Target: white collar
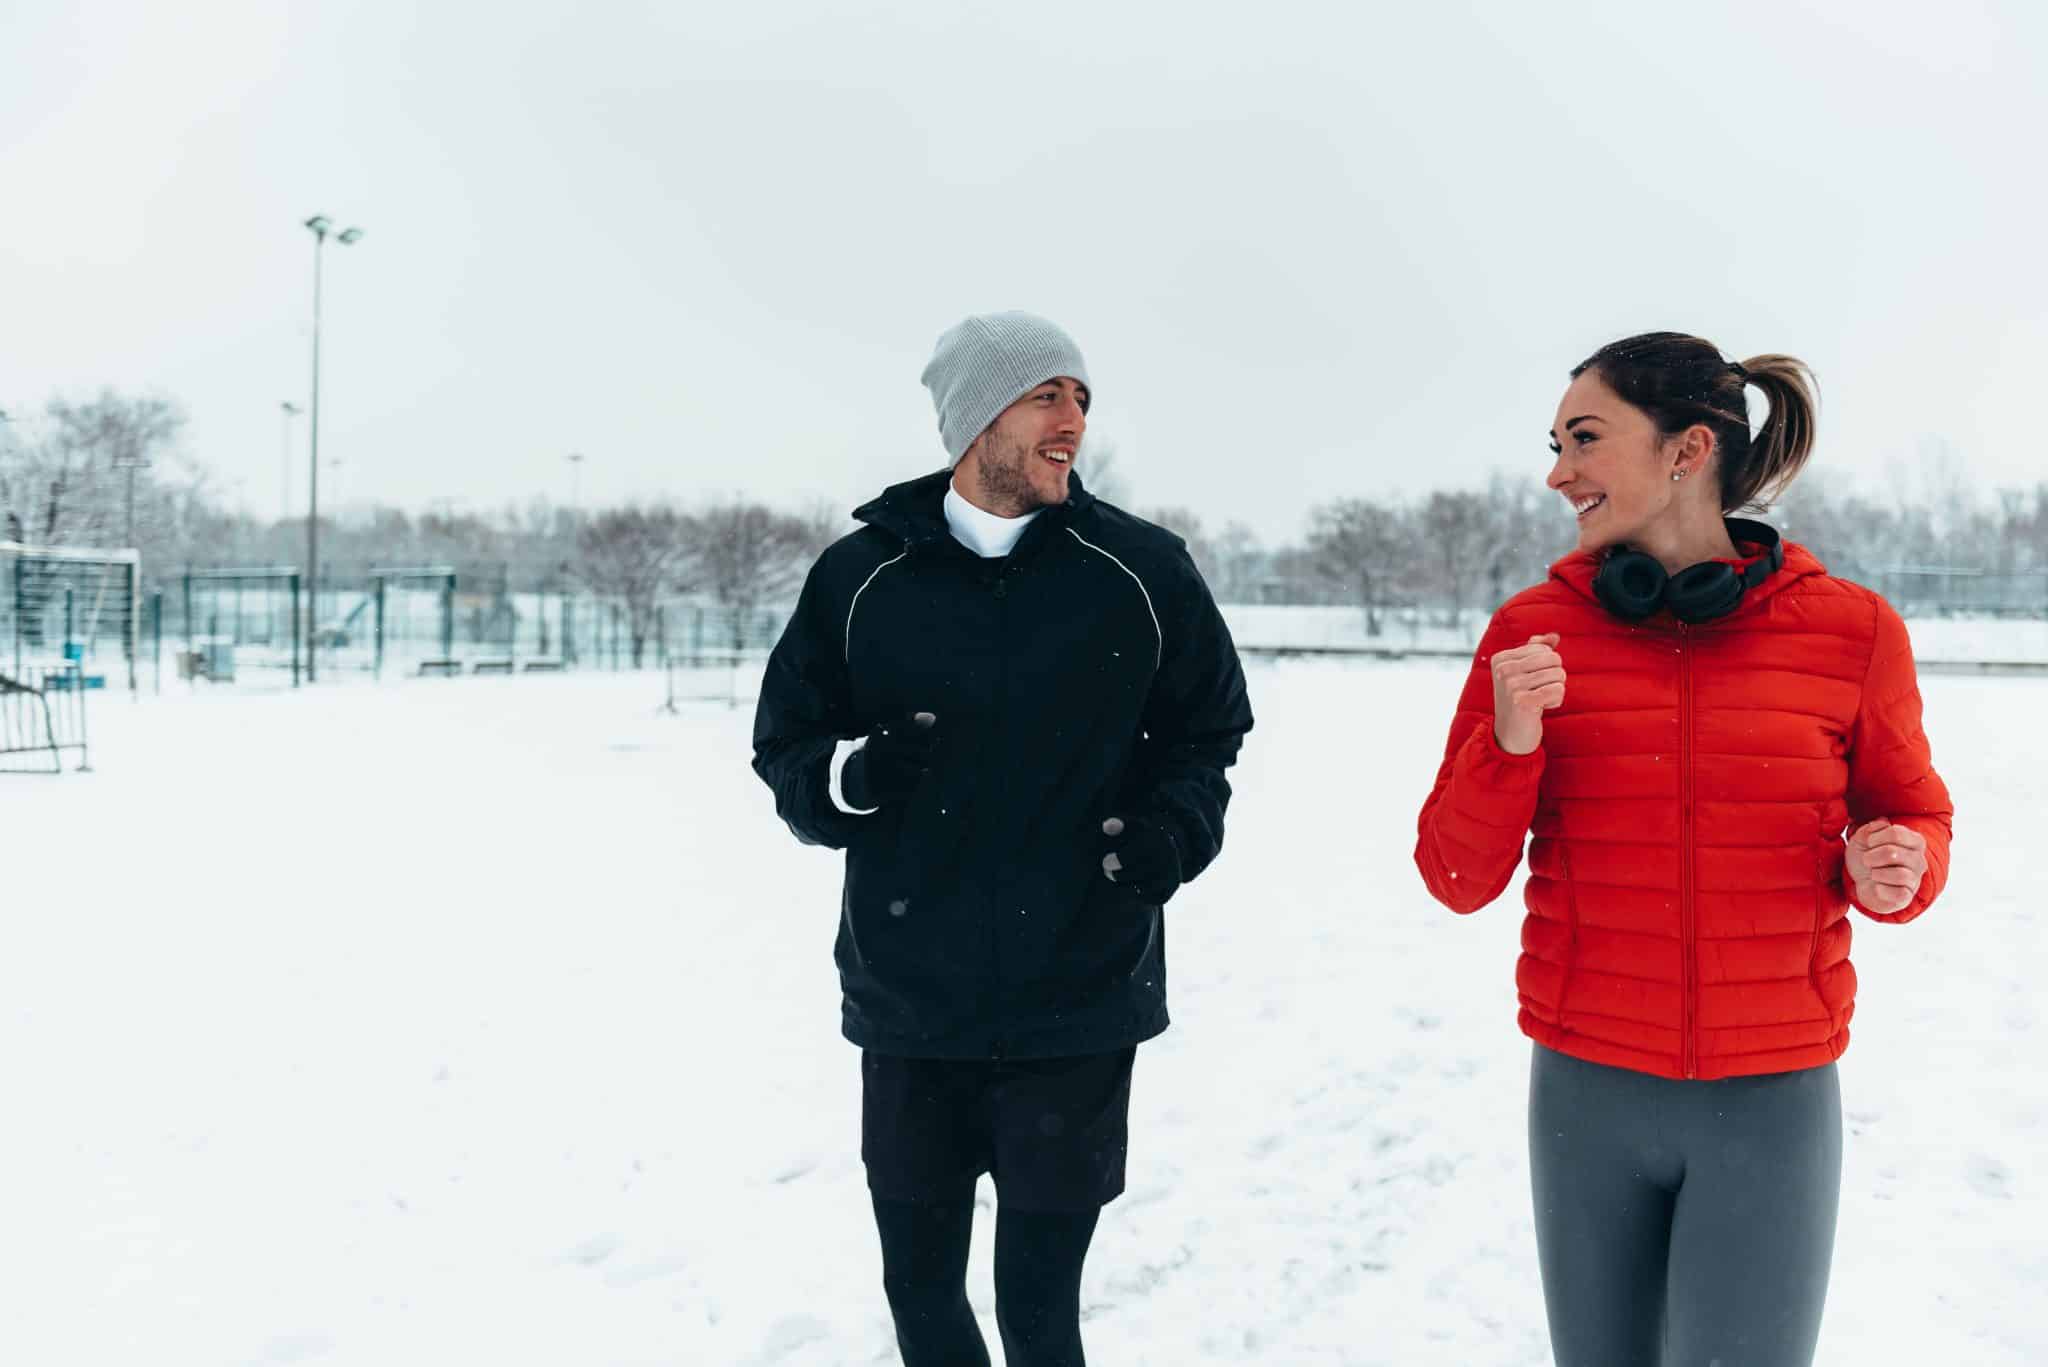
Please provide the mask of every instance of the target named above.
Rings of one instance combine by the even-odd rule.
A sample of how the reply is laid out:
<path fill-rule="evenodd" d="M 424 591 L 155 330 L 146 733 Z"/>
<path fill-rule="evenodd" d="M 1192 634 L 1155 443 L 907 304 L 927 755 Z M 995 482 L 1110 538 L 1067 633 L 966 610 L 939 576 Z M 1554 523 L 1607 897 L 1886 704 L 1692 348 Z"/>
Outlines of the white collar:
<path fill-rule="evenodd" d="M 1029 525 L 1043 510 L 1039 509 L 1015 518 L 1005 518 L 982 509 L 968 501 L 949 483 L 944 500 L 944 515 L 953 537 L 981 558 L 1001 558 L 1008 555 Z"/>

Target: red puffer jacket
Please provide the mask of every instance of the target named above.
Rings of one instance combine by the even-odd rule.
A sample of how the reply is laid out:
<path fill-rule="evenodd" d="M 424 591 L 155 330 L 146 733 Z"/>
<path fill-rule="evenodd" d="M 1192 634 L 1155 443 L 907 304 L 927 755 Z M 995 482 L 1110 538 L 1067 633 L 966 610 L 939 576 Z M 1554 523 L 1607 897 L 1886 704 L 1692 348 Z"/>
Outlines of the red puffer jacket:
<path fill-rule="evenodd" d="M 1592 592 L 1597 558 L 1578 552 L 1556 563 L 1548 580 L 1504 603 L 1487 628 L 1459 701 L 1445 758 L 1420 818 L 1416 860 L 1431 893 L 1456 912 L 1475 912 L 1505 890 L 1532 830 L 1518 985 L 1522 1031 L 1541 1044 L 1583 1059 L 1673 1078 L 1708 1079 L 1818 1067 L 1843 1053 L 1855 994 L 1844 869 L 1844 833 L 1877 816 L 1909 826 L 1926 838 L 1928 872 L 1911 904 L 1876 921 L 1908 922 L 1931 904 L 1946 880 L 1952 815 L 1949 793 L 1931 765 L 1907 631 L 1894 610 L 1874 592 L 1828 575 L 1812 553 L 1788 543 L 1783 564 L 1724 618 L 1687 627 L 1664 612 L 1634 625 L 1608 614 Z M 1491 656 L 1555 631 L 1567 673 L 1564 704 L 1546 714 L 1542 746 L 1527 756 L 1508 755 L 1494 740 Z"/>

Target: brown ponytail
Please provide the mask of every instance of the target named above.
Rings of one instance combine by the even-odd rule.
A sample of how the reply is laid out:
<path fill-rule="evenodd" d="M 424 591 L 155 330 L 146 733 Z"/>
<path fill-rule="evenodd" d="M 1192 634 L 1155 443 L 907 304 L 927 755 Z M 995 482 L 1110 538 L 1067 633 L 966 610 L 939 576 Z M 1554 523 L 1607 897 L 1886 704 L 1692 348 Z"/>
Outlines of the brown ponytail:
<path fill-rule="evenodd" d="M 1697 337 L 1673 332 L 1641 334 L 1608 344 L 1571 371 L 1574 380 L 1590 369 L 1627 402 L 1647 413 L 1664 436 L 1676 436 L 1695 424 L 1707 426 L 1716 438 L 1722 512 L 1765 506 L 1790 484 L 1810 456 L 1815 438 L 1816 388 L 1811 369 L 1794 357 L 1770 352 L 1737 364 L 1724 361 L 1717 347 Z M 1753 439 L 1750 435 L 1744 385 L 1755 384 L 1766 399 L 1770 411 Z"/>
<path fill-rule="evenodd" d="M 1749 446 L 1746 459 L 1738 463 L 1724 460 L 1721 473 L 1724 512 L 1732 512 L 1747 506 L 1766 506 L 1777 498 L 1799 473 L 1810 456 L 1816 437 L 1816 383 L 1808 365 L 1789 355 L 1771 353 L 1753 357 L 1741 363 L 1748 382 L 1762 391 L 1770 410 Z"/>

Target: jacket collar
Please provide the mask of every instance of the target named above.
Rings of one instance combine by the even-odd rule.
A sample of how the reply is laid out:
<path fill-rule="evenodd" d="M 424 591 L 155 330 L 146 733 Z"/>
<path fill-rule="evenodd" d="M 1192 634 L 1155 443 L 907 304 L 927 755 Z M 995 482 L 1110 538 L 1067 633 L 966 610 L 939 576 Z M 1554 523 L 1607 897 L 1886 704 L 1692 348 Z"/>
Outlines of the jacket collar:
<path fill-rule="evenodd" d="M 944 516 L 944 497 L 952 478 L 952 469 L 944 469 L 886 488 L 880 495 L 855 509 L 852 517 L 902 539 L 907 549 L 952 546 L 964 551 L 952 537 Z M 1083 487 L 1079 474 L 1069 472 L 1069 496 L 1064 504 L 1043 510 L 1045 515 L 1035 519 L 1012 554 L 1042 539 L 1041 524 L 1066 519 L 1090 506 L 1096 498 Z"/>
<path fill-rule="evenodd" d="M 1810 551 L 1797 542 L 1782 542 L 1784 557 L 1782 566 L 1744 593 L 1741 604 L 1730 617 L 1741 617 L 1798 579 L 1826 573 L 1825 565 Z M 1596 605 L 1601 603 L 1592 585 L 1605 557 L 1605 552 L 1574 551 L 1550 565 L 1550 576 Z M 1737 539 L 1738 557 L 1721 559 L 1739 571 L 1763 556 L 1765 547 Z M 1651 624 L 1670 625 L 1674 620 L 1668 611 L 1661 610 L 1646 621 Z"/>

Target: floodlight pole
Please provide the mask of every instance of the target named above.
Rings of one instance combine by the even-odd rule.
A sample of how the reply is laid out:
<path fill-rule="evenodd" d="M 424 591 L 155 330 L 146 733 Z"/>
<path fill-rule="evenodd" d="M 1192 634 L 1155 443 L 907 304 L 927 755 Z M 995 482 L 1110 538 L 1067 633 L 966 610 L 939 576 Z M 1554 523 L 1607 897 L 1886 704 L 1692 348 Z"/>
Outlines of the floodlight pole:
<path fill-rule="evenodd" d="M 319 584 L 318 547 L 318 481 L 319 401 L 322 249 L 333 223 L 325 215 L 314 215 L 303 224 L 315 235 L 312 361 L 312 374 L 310 398 L 309 513 L 307 528 L 307 583 L 308 609 L 305 627 L 307 647 L 306 678 L 308 683 L 317 682 L 317 596 Z M 336 234 L 337 242 L 342 245 L 353 244 L 362 234 L 362 229 L 351 227 Z"/>

